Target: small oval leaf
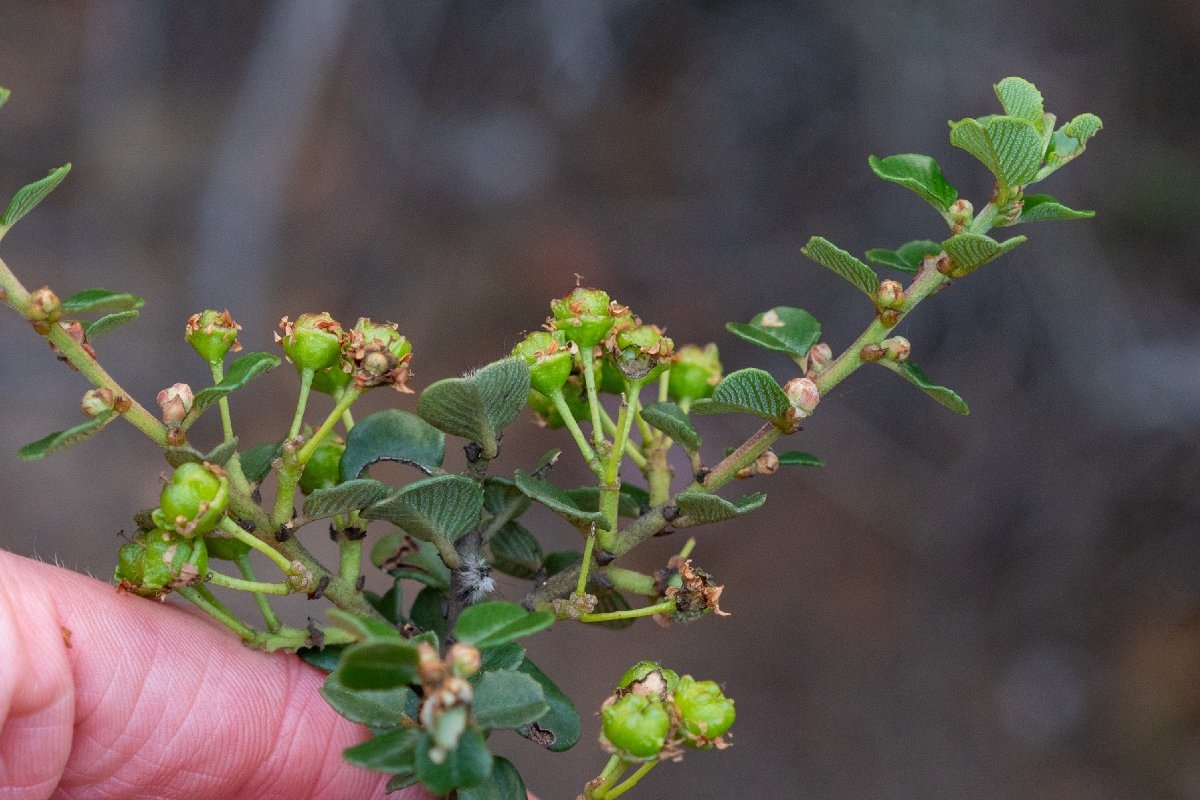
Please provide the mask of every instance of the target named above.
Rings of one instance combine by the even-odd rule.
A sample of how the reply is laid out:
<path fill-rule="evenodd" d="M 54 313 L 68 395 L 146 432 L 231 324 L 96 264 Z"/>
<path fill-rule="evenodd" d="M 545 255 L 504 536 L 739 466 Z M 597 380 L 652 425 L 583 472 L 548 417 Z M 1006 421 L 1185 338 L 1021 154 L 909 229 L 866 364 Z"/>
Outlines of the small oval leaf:
<path fill-rule="evenodd" d="M 766 502 L 766 495 L 760 492 L 749 495 L 734 502 L 729 501 L 717 495 L 699 491 L 685 491 L 676 496 L 674 502 L 687 519 L 677 521 L 678 527 L 685 527 L 685 521 L 694 524 L 708 524 L 734 518 L 751 512 L 761 507 Z"/>
<path fill-rule="evenodd" d="M 522 736 L 554 752 L 561 752 L 571 748 L 579 741 L 581 729 L 581 719 L 570 698 L 561 691 L 552 680 L 541 671 L 533 662 L 526 658 L 518 669 L 537 681 L 542 687 L 549 711 L 530 725 L 519 728 L 517 732 Z"/>
<path fill-rule="evenodd" d="M 916 193 L 939 211 L 945 213 L 958 196 L 957 190 L 946 181 L 938 163 L 931 157 L 919 154 L 897 154 L 880 159 L 871 155 L 868 160 L 871 168 L 877 176 L 884 180 L 895 183 Z"/>
<path fill-rule="evenodd" d="M 477 724 L 484 729 L 501 728 L 516 728 L 534 722 L 549 711 L 541 685 L 530 676 L 521 672 L 509 670 L 485 672 L 475 686 L 472 708 Z"/>
<path fill-rule="evenodd" d="M 542 567 L 543 553 L 537 540 L 525 527 L 515 522 L 509 522 L 500 528 L 488 542 L 492 567 L 502 573 L 526 580 L 533 579 Z"/>
<path fill-rule="evenodd" d="M 87 340 L 93 340 L 139 317 L 139 312 L 135 310 L 130 310 L 107 314 L 92 322 L 84 324 L 84 332 Z"/>
<path fill-rule="evenodd" d="M 646 423 L 659 430 L 679 444 L 689 453 L 699 452 L 702 441 L 699 434 L 684 411 L 675 403 L 665 402 L 645 405 L 641 409 L 642 416 Z"/>
<path fill-rule="evenodd" d="M 144 302 L 143 298 L 129 293 L 115 292 L 99 288 L 94 288 L 79 292 L 63 300 L 61 305 L 63 313 L 69 315 L 76 315 L 89 312 L 112 313 L 137 310 L 143 307 Z"/>
<path fill-rule="evenodd" d="M 393 773 L 406 773 L 414 770 L 417 744 L 420 738 L 420 730 L 413 728 L 394 728 L 342 751 L 347 762 L 369 770 Z"/>
<path fill-rule="evenodd" d="M 786 353 L 795 359 L 804 358 L 820 337 L 820 324 L 810 313 L 802 309 L 783 306 L 779 306 L 757 315 L 748 323 L 726 323 L 727 330 L 742 339 L 769 350 Z"/>
<path fill-rule="evenodd" d="M 846 251 L 841 249 L 822 237 L 813 236 L 801 252 L 812 260 L 830 269 L 861 290 L 873 301 L 879 284 L 878 277 L 871 268 Z"/>
<path fill-rule="evenodd" d="M 303 516 L 313 519 L 320 519 L 357 511 L 381 500 L 392 492 L 392 487 L 372 479 L 365 478 L 347 481 L 332 487 L 316 489 L 306 498 L 302 512 Z"/>
<path fill-rule="evenodd" d="M 378 502 L 361 510 L 362 516 L 369 519 L 382 519 L 391 522 L 416 538 L 426 541 L 447 540 L 453 542 L 478 524 L 483 503 L 483 492 L 475 482 L 465 476 L 455 475 L 440 475 L 411 483 Z"/>
<path fill-rule="evenodd" d="M 514 474 L 514 483 L 522 492 L 578 527 L 584 528 L 595 524 L 598 528 L 607 530 L 604 514 L 598 511 L 584 511 L 565 491 L 543 479 L 537 478 L 518 469 Z"/>
<path fill-rule="evenodd" d="M 461 788 L 457 791 L 457 800 L 527 800 L 527 791 L 520 774 L 512 763 L 500 756 L 494 756 L 492 772 L 488 780 L 475 787 Z"/>
<path fill-rule="evenodd" d="M 744 413 L 753 415 L 778 424 L 782 423 L 790 404 L 781 387 L 769 373 L 756 368 L 747 368 L 729 374 L 716 386 L 712 398 L 694 401 L 691 411 L 696 414 L 731 413 Z"/>
<path fill-rule="evenodd" d="M 463 610 L 458 619 L 454 631 L 458 640 L 479 648 L 493 647 L 542 630 L 553 624 L 554 618 L 550 612 L 544 611 L 529 612 L 518 604 L 499 601 L 489 601 L 470 606 Z"/>
<path fill-rule="evenodd" d="M 994 86 L 995 92 L 1003 107 L 1006 115 L 1031 122 L 1041 132 L 1044 120 L 1043 96 L 1031 82 L 1019 77 L 1007 77 Z"/>
<path fill-rule="evenodd" d="M 357 422 L 346 437 L 346 449 L 340 461 L 340 473 L 343 480 L 357 478 L 372 464 L 382 461 L 396 461 L 409 464 L 429 474 L 442 465 L 445 452 L 445 435 L 413 413 L 396 409 L 387 409 L 370 415 Z"/>
<path fill-rule="evenodd" d="M 61 183 L 71 169 L 71 164 L 69 163 L 51 171 L 45 178 L 25 186 L 16 193 L 0 217 L 0 227 L 7 228 L 12 226 L 32 210 Z"/>
<path fill-rule="evenodd" d="M 908 361 L 898 364 L 894 362 L 883 360 L 878 363 L 895 372 L 911 382 L 935 400 L 958 414 L 965 415 L 969 414 L 968 406 L 961 396 L 949 388 L 935 384 L 914 364 Z"/>
<path fill-rule="evenodd" d="M 481 446 L 483 458 L 493 459 L 498 451 L 497 432 L 513 420 L 524 406 L 529 393 L 529 368 L 523 360 L 508 358 L 488 365 L 461 378 L 443 379 L 432 384 L 423 391 L 418 400 L 418 414 L 429 423 L 440 430 L 475 442 Z"/>
<path fill-rule="evenodd" d="M 39 440 L 21 447 L 18 451 L 18 457 L 22 460 L 37 460 L 86 440 L 98 432 L 118 416 L 115 412 L 108 411 L 66 430 L 53 433 Z"/>
<path fill-rule="evenodd" d="M 824 467 L 823 461 L 812 454 L 801 451 L 791 451 L 778 454 L 779 464 L 783 466 L 793 466 Z"/>
<path fill-rule="evenodd" d="M 954 278 L 964 277 L 983 265 L 1008 252 L 1027 239 L 1023 235 L 1010 238 L 1001 243 L 985 235 L 969 233 L 959 233 L 943 242 L 942 247 L 953 263 L 948 276 Z"/>
<path fill-rule="evenodd" d="M 1088 210 L 1075 210 L 1067 207 L 1048 195 L 1024 195 L 1023 204 L 1020 214 L 1013 224 L 1042 221 L 1053 221 L 1092 218 L 1096 212 Z"/>
<path fill-rule="evenodd" d="M 400 640 L 369 639 L 346 648 L 337 668 L 330 676 L 351 691 L 369 690 L 374 691 L 405 688 L 415 680 L 418 657 L 417 648 L 409 642 Z"/>
<path fill-rule="evenodd" d="M 941 244 L 930 240 L 916 240 L 905 244 L 894 250 L 878 248 L 867 251 L 866 256 L 872 263 L 910 273 L 916 273 L 926 256 L 939 254 L 943 251 Z"/>
<path fill-rule="evenodd" d="M 280 365 L 281 359 L 271 353 L 253 352 L 244 355 L 230 363 L 222 380 L 214 386 L 202 390 L 196 394 L 188 418 L 193 419 L 220 399 L 243 387 L 250 381 L 266 373 Z"/>

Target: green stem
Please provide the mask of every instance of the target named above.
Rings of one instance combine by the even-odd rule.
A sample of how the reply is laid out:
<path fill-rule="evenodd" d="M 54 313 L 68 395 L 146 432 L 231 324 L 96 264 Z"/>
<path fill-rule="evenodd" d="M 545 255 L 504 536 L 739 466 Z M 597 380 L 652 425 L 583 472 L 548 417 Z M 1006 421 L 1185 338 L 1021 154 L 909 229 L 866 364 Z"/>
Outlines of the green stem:
<path fill-rule="evenodd" d="M 289 574 L 292 569 L 292 561 L 268 544 L 243 529 L 227 516 L 221 519 L 220 528 L 235 539 L 262 553 L 275 563 L 285 574 Z"/>
<path fill-rule="evenodd" d="M 339 577 L 344 581 L 356 584 L 362 571 L 362 560 L 363 540 L 359 538 L 352 539 L 343 535 L 339 535 Z"/>
<path fill-rule="evenodd" d="M 573 438 L 586 463 L 599 476 L 602 472 L 602 467 L 593 448 L 592 448 L 570 409 L 560 388 L 549 395 L 551 401 Z"/>
<path fill-rule="evenodd" d="M 256 632 L 244 624 L 224 607 L 210 601 L 195 587 L 188 586 L 177 589 L 177 593 L 194 604 L 217 621 L 229 628 L 246 642 L 252 642 L 256 637 Z"/>
<path fill-rule="evenodd" d="M 229 441 L 234 437 L 227 395 L 219 398 L 218 403 L 222 424 L 222 428 L 225 441 Z M 219 361 L 210 363 L 211 372 L 215 386 L 223 381 L 224 373 L 223 362 Z"/>
<path fill-rule="evenodd" d="M 595 448 L 600 449 L 604 442 L 603 431 L 600 417 L 601 409 L 596 389 L 594 348 L 586 347 L 580 349 L 580 356 L 593 429 L 593 441 Z"/>
<path fill-rule="evenodd" d="M 281 622 L 264 594 L 254 593 L 255 600 L 269 632 L 278 632 L 282 627 Z M 241 553 L 235 559 L 235 563 L 244 579 L 255 582 L 256 577 L 247 553 Z"/>
<path fill-rule="evenodd" d="M 604 800 L 608 788 L 616 782 L 626 770 L 627 762 L 619 756 L 614 754 L 610 758 L 602 772 L 585 787 L 585 800 Z"/>
<path fill-rule="evenodd" d="M 651 606 L 606 612 L 583 614 L 579 617 L 579 622 L 594 623 L 631 619 L 658 614 L 668 614 L 677 611 L 675 598 L 667 598 Z"/>
<path fill-rule="evenodd" d="M 333 429 L 343 414 L 347 412 L 353 404 L 361 395 L 364 390 L 356 387 L 346 389 L 338 399 L 334 408 L 297 454 L 297 460 L 302 468 L 311 457 L 316 448 Z"/>
<path fill-rule="evenodd" d="M 305 368 L 300 370 L 301 383 L 292 423 L 287 438 L 291 440 L 298 436 L 311 389 L 314 372 L 311 368 Z"/>
<path fill-rule="evenodd" d="M 285 595 L 293 593 L 293 589 L 287 583 L 271 583 L 247 580 L 231 577 L 215 571 L 209 571 L 207 581 L 213 585 L 235 590 L 264 594 Z"/>
<path fill-rule="evenodd" d="M 595 526 L 593 525 L 586 539 L 585 546 L 577 580 L 575 593 L 580 596 L 585 595 L 588 574 L 592 558 L 596 536 Z"/>
<path fill-rule="evenodd" d="M 612 800 L 630 789 L 655 766 L 660 762 L 656 760 L 645 763 L 636 770 L 630 777 L 620 784 L 616 786 L 604 796 L 603 800 Z"/>

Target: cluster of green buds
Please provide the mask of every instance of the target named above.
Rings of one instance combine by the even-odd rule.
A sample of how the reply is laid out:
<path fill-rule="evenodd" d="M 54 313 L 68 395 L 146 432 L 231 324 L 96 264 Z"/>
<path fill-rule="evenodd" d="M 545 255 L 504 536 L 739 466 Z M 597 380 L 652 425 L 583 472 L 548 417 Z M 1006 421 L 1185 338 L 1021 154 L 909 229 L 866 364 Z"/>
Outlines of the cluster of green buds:
<path fill-rule="evenodd" d="M 362 317 L 348 331 L 327 312 L 302 314 L 293 321 L 282 317 L 276 339 L 299 372 L 312 371 L 312 388 L 336 396 L 352 383 L 359 389 L 389 384 L 399 392 L 411 392 L 407 385 L 411 375 L 408 364 L 412 356 L 411 343 L 399 333 L 397 324 L 388 322 L 378 323 Z"/>
<path fill-rule="evenodd" d="M 702 347 L 692 344 L 685 345 L 677 350 L 672 361 L 668 378 L 668 397 L 684 406 L 694 401 L 710 397 L 723 376 L 723 370 L 716 345 L 710 343 Z"/>
<path fill-rule="evenodd" d="M 172 590 L 191 585 L 203 580 L 207 570 L 208 553 L 202 539 L 188 538 L 160 527 L 139 534 L 120 548 L 114 578 L 118 583 L 118 590 L 149 597 L 161 597 Z"/>
<path fill-rule="evenodd" d="M 160 492 L 160 505 L 150 513 L 153 521 L 158 528 L 170 531 L 188 539 L 211 532 L 217 527 L 227 508 L 229 499 L 228 480 L 223 470 L 215 464 L 188 462 L 178 466 Z"/>
<path fill-rule="evenodd" d="M 630 668 L 622 677 L 615 692 L 605 702 L 601 710 L 602 726 L 601 743 L 604 748 L 627 761 L 648 761 L 680 758 L 685 747 L 698 749 L 725 748 L 729 743 L 723 738 L 735 720 L 734 704 L 714 681 L 698 681 L 689 675 L 681 676 L 653 661 L 642 661 Z"/>
<path fill-rule="evenodd" d="M 443 661 L 433 644 L 422 642 L 418 646 L 418 673 L 422 686 L 422 701 L 418 716 L 421 726 L 430 734 L 433 743 L 429 751 L 429 759 L 436 764 L 441 764 L 457 746 L 470 721 L 471 705 L 473 698 L 473 689 L 468 679 L 481 669 L 481 657 L 478 649 L 462 643 L 452 644 Z"/>

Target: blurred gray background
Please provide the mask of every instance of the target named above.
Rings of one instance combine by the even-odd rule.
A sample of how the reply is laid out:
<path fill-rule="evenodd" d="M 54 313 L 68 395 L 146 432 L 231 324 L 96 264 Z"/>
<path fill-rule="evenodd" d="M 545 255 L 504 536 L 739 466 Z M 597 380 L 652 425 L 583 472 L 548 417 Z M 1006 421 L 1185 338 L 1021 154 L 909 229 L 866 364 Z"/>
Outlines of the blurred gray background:
<path fill-rule="evenodd" d="M 139 292 L 148 299 L 140 321 L 99 341 L 102 361 L 145 403 L 176 380 L 206 386 L 205 369 L 181 338 L 187 315 L 206 306 L 231 308 L 248 349 L 268 350 L 278 317 L 308 311 L 396 319 L 416 345 L 417 387 L 499 357 L 583 276 L 683 342 L 716 340 L 728 370 L 756 364 L 790 378 L 790 363 L 727 336 L 722 325 L 781 303 L 812 310 L 836 351 L 865 325 L 869 310 L 858 293 L 798 253 L 809 236 L 820 233 L 854 252 L 943 234 L 942 222 L 916 197 L 869 174 L 868 154 L 932 153 L 964 195 L 983 206 L 989 176 L 947 141 L 946 120 L 996 111 L 991 84 L 1010 74 L 1034 80 L 1061 119 L 1092 110 L 1107 124 L 1086 155 L 1043 185 L 1068 205 L 1098 210 L 1095 221 L 1028 225 L 1029 243 L 931 302 L 902 327 L 923 370 L 970 401 L 972 416 L 960 419 L 882 370 L 864 369 L 832 394 L 793 446 L 819 454 L 827 465 L 730 488 L 769 493 L 767 509 L 744 522 L 703 529 L 696 559 L 728 587 L 722 603 L 734 616 L 666 630 L 644 621 L 625 634 L 561 627 L 530 642 L 537 659 L 581 704 L 585 741 L 565 757 L 496 736 L 544 799 L 572 797 L 601 764 L 594 711 L 623 667 L 645 656 L 723 683 L 739 705 L 734 748 L 655 769 L 636 797 L 1085 799 L 1200 798 L 1200 447 L 1199 273 L 1200 157 L 1195 142 L 1200 80 L 1200 6 L 1191 0 L 1032 2 L 488 2 L 20 2 L 0 1 L 0 83 L 14 92 L 0 116 L 0 196 L 71 160 L 69 180 L 5 239 L 0 255 L 32 287 L 49 284 L 63 296 L 93 286 Z M 0 316 L 0 546 L 108 577 L 132 510 L 154 504 L 162 468 L 152 446 L 126 425 L 45 462 L 19 463 L 18 446 L 76 422 L 83 386 L 12 313 Z M 243 443 L 277 438 L 290 416 L 295 378 L 283 368 L 233 400 Z M 520 420 L 509 429 L 500 469 L 524 468 L 565 439 Z M 755 427 L 748 419 L 704 418 L 709 461 Z M 651 570 L 684 542 L 677 534 L 637 552 L 630 564 Z M 550 547 L 571 545 L 574 534 L 549 516 L 537 525 Z M 568 454 L 556 481 L 586 479 Z M 525 587 L 509 580 L 503 593 L 518 600 Z"/>

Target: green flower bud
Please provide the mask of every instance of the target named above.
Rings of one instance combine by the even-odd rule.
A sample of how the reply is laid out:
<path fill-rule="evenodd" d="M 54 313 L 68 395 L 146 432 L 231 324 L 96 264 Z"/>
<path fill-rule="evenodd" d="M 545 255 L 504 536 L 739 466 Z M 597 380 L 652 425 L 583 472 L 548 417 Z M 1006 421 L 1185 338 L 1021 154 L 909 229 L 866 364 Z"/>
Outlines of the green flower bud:
<path fill-rule="evenodd" d="M 911 350 L 911 343 L 905 337 L 899 336 L 895 336 L 883 340 L 880 344 L 883 349 L 884 354 L 884 358 L 897 363 L 901 363 L 908 360 Z"/>
<path fill-rule="evenodd" d="M 193 584 L 203 579 L 207 572 L 207 552 L 202 543 L 181 537 L 170 531 L 156 529 L 143 533 L 120 548 L 117 567 L 114 576 L 122 590 L 150 597 L 160 597 L 172 589 Z"/>
<path fill-rule="evenodd" d="M 530 382 L 533 389 L 545 395 L 549 395 L 563 387 L 571 373 L 574 365 L 574 353 L 563 332 L 557 331 L 536 331 L 529 334 L 513 348 L 512 354 L 526 362 L 530 369 Z"/>
<path fill-rule="evenodd" d="M 722 367 L 715 343 L 711 343 L 702 348 L 692 344 L 685 345 L 679 349 L 673 357 L 668 379 L 668 395 L 672 400 L 689 402 L 710 397 L 722 376 Z"/>
<path fill-rule="evenodd" d="M 665 700 L 668 693 L 673 692 L 679 680 L 678 674 L 674 671 L 663 667 L 657 662 L 649 660 L 644 660 L 631 667 L 622 677 L 618 683 L 619 689 L 630 693 L 655 696 Z"/>
<path fill-rule="evenodd" d="M 304 495 L 310 494 L 317 489 L 330 488 L 337 485 L 341 482 L 340 473 L 340 461 L 345 449 L 345 445 L 337 442 L 324 442 L 317 446 L 306 464 L 299 480 L 299 488 Z"/>
<path fill-rule="evenodd" d="M 666 367 L 673 355 L 673 341 L 664 335 L 661 329 L 654 325 L 640 324 L 621 331 L 615 336 L 615 345 L 614 360 L 621 371 L 630 381 L 645 382 L 657 377 Z"/>
<path fill-rule="evenodd" d="M 286 355 L 299 370 L 310 369 L 315 371 L 338 365 L 341 359 L 341 350 L 343 331 L 339 323 L 326 312 L 318 314 L 302 314 L 293 322 L 284 316 L 279 323 L 282 334 L 276 334 L 276 341 L 280 343 Z"/>
<path fill-rule="evenodd" d="M 673 695 L 674 703 L 682 728 L 687 732 L 690 744 L 697 746 L 706 746 L 728 731 L 735 719 L 734 702 L 725 696 L 715 681 L 696 681 L 689 674 L 680 678 Z"/>
<path fill-rule="evenodd" d="M 157 526 L 177 533 L 188 538 L 213 530 L 219 522 L 228 504 L 228 481 L 224 471 L 215 465 L 190 462 L 178 466 L 160 494 L 160 507 L 152 511 L 152 518 Z"/>
<path fill-rule="evenodd" d="M 220 312 L 210 309 L 190 316 L 185 329 L 185 338 L 202 358 L 210 364 L 221 364 L 228 352 L 239 352 L 242 347 L 236 336 L 242 327 L 233 320 L 228 310 Z"/>
<path fill-rule="evenodd" d="M 343 353 L 352 366 L 352 377 L 357 387 L 363 388 L 389 384 L 398 391 L 412 393 L 407 385 L 410 374 L 407 364 L 411 360 L 412 346 L 406 337 L 398 333 L 398 324 L 389 322 L 376 323 L 367 318 L 360 318 L 354 327 L 345 334 L 343 345 Z"/>
<path fill-rule="evenodd" d="M 578 287 L 564 298 L 551 302 L 552 317 L 550 321 L 555 329 L 561 331 L 569 341 L 575 342 L 580 348 L 593 347 L 604 339 L 618 317 L 628 316 L 628 309 L 610 300 L 609 296 L 601 290 Z"/>
<path fill-rule="evenodd" d="M 61 316 L 61 302 L 57 295 L 47 287 L 42 287 L 29 293 L 29 320 L 51 323 L 58 321 Z"/>
<path fill-rule="evenodd" d="M 897 281 L 888 279 L 880 282 L 875 297 L 876 306 L 881 310 L 900 310 L 906 301 L 906 294 L 902 284 Z"/>
<path fill-rule="evenodd" d="M 656 697 L 634 694 L 625 694 L 601 709 L 603 740 L 622 756 L 635 760 L 650 760 L 656 758 L 664 747 L 671 724 L 670 716 L 663 702 Z"/>

